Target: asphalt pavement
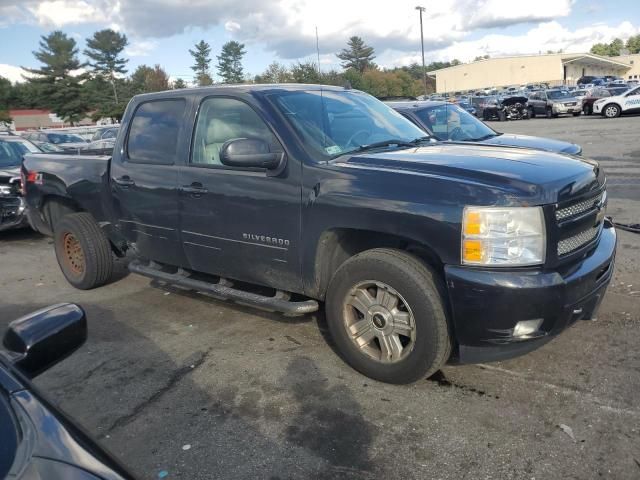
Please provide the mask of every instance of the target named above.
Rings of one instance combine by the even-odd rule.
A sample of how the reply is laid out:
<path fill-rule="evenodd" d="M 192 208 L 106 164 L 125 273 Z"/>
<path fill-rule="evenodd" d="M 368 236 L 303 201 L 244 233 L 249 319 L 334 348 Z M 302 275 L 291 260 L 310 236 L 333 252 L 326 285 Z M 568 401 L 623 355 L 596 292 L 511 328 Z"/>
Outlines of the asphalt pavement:
<path fill-rule="evenodd" d="M 56 301 L 77 302 L 87 310 L 91 338 L 78 352 L 37 379 L 37 385 L 141 478 L 154 479 L 166 472 L 166 479 L 337 479 L 341 478 L 436 479 L 640 479 L 640 263 L 640 235 L 620 231 L 615 276 L 596 321 L 580 322 L 558 338 L 527 356 L 504 362 L 470 366 L 447 366 L 434 377 L 404 387 L 381 384 L 354 372 L 335 354 L 321 314 L 291 319 L 155 285 L 147 279 L 121 271 L 119 281 L 93 291 L 78 291 L 67 285 L 57 265 L 50 239 L 27 231 L 0 233 L 0 324 Z M 538 119 L 490 124 L 496 130 L 570 140 L 582 144 L 585 156 L 600 161 L 609 179 L 610 212 L 618 221 L 640 223 L 640 116 L 607 120 L 597 117 Z"/>

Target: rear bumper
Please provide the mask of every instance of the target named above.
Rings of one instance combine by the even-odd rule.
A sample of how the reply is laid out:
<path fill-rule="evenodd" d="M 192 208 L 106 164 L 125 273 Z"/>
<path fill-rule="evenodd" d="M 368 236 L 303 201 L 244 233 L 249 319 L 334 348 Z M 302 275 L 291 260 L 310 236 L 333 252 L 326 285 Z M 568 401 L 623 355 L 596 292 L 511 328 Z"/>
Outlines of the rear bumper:
<path fill-rule="evenodd" d="M 24 199 L 21 197 L 9 197 L 5 198 L 0 198 L 0 231 L 3 231 L 16 228 L 20 228 L 28 226 L 28 221 L 26 215 L 26 211 Z"/>
<path fill-rule="evenodd" d="M 458 266 L 445 266 L 445 273 L 453 320 L 454 335 L 459 347 L 457 357 L 452 360 L 461 363 L 473 363 L 500 360 L 521 355 L 541 346 L 577 321 L 594 318 L 613 273 L 617 238 L 614 227 L 607 221 L 602 231 L 598 244 L 590 254 L 578 262 L 552 271 L 522 269 L 518 271 L 487 270 Z M 514 337 L 514 328 L 519 321 L 543 319 L 538 331 L 524 337 Z"/>

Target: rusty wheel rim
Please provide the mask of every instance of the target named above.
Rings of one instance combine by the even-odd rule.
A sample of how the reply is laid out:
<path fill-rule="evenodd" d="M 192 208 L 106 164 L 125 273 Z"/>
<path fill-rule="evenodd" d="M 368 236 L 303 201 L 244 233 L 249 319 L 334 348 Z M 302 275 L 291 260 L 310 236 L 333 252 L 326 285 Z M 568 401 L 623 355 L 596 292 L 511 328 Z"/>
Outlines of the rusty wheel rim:
<path fill-rule="evenodd" d="M 85 260 L 81 245 L 78 239 L 71 233 L 68 232 L 64 234 L 63 241 L 64 261 L 72 272 L 80 276 L 85 270 Z"/>

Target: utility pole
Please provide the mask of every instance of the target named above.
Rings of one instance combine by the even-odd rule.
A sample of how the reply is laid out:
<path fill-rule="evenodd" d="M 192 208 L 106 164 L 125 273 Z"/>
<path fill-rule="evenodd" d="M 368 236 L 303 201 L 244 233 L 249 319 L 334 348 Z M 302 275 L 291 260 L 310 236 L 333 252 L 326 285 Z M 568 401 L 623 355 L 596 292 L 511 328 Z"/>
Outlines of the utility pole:
<path fill-rule="evenodd" d="M 422 57 L 423 77 L 425 92 L 425 100 L 428 93 L 427 88 L 427 75 L 425 63 L 424 48 L 423 25 L 423 14 L 426 10 L 426 8 L 421 6 L 416 6 L 415 9 L 419 11 L 420 22 L 421 44 Z"/>

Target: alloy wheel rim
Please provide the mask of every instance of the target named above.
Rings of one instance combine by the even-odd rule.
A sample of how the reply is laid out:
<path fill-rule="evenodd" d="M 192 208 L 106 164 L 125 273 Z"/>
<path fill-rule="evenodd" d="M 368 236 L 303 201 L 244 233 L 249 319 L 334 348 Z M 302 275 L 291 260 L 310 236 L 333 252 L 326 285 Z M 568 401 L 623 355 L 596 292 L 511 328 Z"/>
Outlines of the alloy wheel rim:
<path fill-rule="evenodd" d="M 615 107 L 611 106 L 606 108 L 606 115 L 609 117 L 615 117 L 617 113 L 617 109 Z"/>
<path fill-rule="evenodd" d="M 80 276 L 84 272 L 85 266 L 85 260 L 81 245 L 78 239 L 71 233 L 68 232 L 63 235 L 63 242 L 64 258 L 65 262 L 71 271 Z"/>
<path fill-rule="evenodd" d="M 354 286 L 346 296 L 343 306 L 343 314 L 344 326 L 351 341 L 362 353 L 372 359 L 386 364 L 399 362 L 408 356 L 415 346 L 416 336 L 415 318 L 409 305 L 403 297 L 394 289 L 385 283 L 377 281 L 363 281 Z"/>

